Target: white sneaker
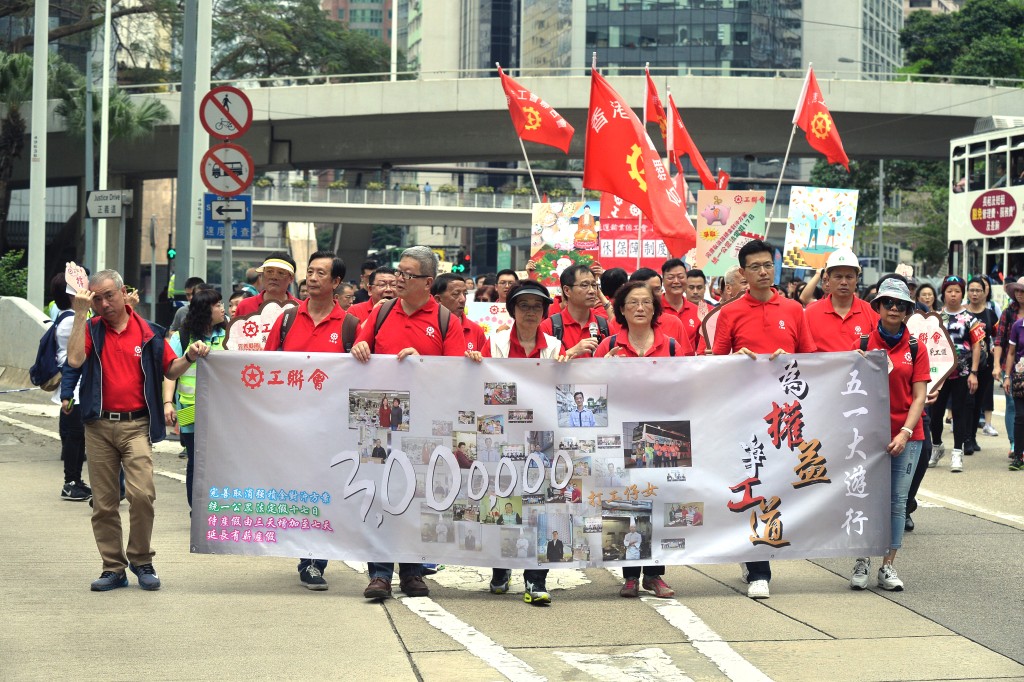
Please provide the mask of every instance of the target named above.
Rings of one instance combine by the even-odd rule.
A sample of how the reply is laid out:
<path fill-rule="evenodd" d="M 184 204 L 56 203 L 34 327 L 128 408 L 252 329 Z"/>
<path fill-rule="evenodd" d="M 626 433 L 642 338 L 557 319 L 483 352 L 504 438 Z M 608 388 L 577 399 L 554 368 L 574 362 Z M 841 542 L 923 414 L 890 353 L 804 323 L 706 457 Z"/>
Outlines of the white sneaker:
<path fill-rule="evenodd" d="M 741 575 L 741 579 L 743 583 L 749 583 L 749 572 L 746 563 L 740 563 Z"/>
<path fill-rule="evenodd" d="M 857 558 L 850 581 L 850 585 L 851 589 L 862 590 L 866 588 L 868 584 L 868 575 L 870 568 L 870 558 Z"/>
<path fill-rule="evenodd" d="M 747 596 L 752 599 L 766 599 L 770 597 L 769 588 L 769 584 L 767 580 L 755 580 L 750 582 L 747 593 Z"/>
<path fill-rule="evenodd" d="M 884 565 L 879 569 L 877 577 L 878 581 L 878 586 L 883 589 L 891 591 L 903 591 L 904 585 L 898 576 L 896 571 L 892 565 Z"/>
<path fill-rule="evenodd" d="M 996 437 L 999 435 L 998 431 L 990 424 L 986 423 L 982 429 L 982 433 L 987 436 Z"/>
<path fill-rule="evenodd" d="M 928 463 L 928 468 L 934 468 L 944 455 L 944 446 L 941 444 L 935 444 L 933 443 L 931 456 Z"/>
<path fill-rule="evenodd" d="M 950 471 L 953 473 L 963 472 L 963 455 L 962 450 L 954 449 L 952 451 L 951 458 Z"/>

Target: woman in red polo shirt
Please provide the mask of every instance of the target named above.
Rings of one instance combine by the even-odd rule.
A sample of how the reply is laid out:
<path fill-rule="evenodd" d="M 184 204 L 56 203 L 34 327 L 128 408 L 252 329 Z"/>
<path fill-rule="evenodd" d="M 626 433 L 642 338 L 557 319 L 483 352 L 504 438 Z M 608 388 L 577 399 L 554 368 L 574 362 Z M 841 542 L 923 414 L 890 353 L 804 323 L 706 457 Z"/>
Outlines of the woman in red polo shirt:
<path fill-rule="evenodd" d="M 636 281 L 624 285 L 617 291 L 613 304 L 614 319 L 622 326 L 623 331 L 604 339 L 594 352 L 594 357 L 666 357 L 679 354 L 676 340 L 663 334 L 658 327 L 658 320 L 662 312 L 661 301 L 655 297 L 645 282 Z M 675 593 L 664 581 L 665 566 L 626 566 L 622 569 L 625 582 L 620 590 L 620 596 L 638 598 L 642 572 L 642 587 L 660 597 L 672 597 Z M 658 466 L 666 466 L 664 459 L 664 450 L 661 445 L 655 445 L 657 456 L 648 464 L 655 467 L 655 461 L 659 462 Z"/>
<path fill-rule="evenodd" d="M 891 457 L 891 542 L 878 573 L 878 586 L 886 590 L 903 591 L 903 584 L 892 565 L 901 543 L 905 528 L 907 496 L 925 435 L 921 421 L 930 373 L 927 348 L 920 346 L 915 352 L 909 342 L 911 336 L 904 322 L 905 317 L 914 311 L 914 302 L 904 281 L 892 276 L 880 282 L 878 293 L 870 304 L 880 315 L 879 323 L 867 340 L 867 350 L 884 350 L 888 353 L 891 441 L 886 448 Z M 867 586 L 871 558 L 857 558 L 850 583 L 852 589 L 862 590 Z"/>

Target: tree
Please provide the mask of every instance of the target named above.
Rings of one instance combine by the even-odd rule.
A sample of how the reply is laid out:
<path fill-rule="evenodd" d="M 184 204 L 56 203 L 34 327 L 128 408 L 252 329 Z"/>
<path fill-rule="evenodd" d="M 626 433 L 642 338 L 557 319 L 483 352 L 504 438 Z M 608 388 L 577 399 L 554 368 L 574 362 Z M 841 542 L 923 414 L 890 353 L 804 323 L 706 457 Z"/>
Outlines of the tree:
<path fill-rule="evenodd" d="M 352 73 L 371 73 L 387 71 L 390 67 L 390 48 L 382 41 L 361 32 L 349 30 L 345 25 L 328 17 L 315 0 L 224 0 L 218 5 L 213 44 L 216 48 L 212 69 L 213 78 L 233 80 L 253 78 L 295 77 Z"/>
<path fill-rule="evenodd" d="M 926 11 L 913 12 L 907 17 L 899 40 L 905 52 L 908 72 L 1001 78 L 1024 78 L 1024 60 L 1021 56 L 1023 45 L 1020 37 L 1024 32 L 1024 0 L 966 0 L 958 12 L 934 15 Z"/>
<path fill-rule="evenodd" d="M 32 58 L 24 54 L 10 54 L 0 52 L 0 104 L 5 111 L 0 121 L 0 253 L 7 251 L 6 226 L 10 203 L 10 183 L 15 161 L 21 158 L 28 132 L 27 124 L 21 112 L 23 104 L 31 99 L 32 87 Z M 75 70 L 52 54 L 48 61 L 48 97 L 59 97 L 65 94 L 68 88 L 78 84 L 80 78 Z"/>

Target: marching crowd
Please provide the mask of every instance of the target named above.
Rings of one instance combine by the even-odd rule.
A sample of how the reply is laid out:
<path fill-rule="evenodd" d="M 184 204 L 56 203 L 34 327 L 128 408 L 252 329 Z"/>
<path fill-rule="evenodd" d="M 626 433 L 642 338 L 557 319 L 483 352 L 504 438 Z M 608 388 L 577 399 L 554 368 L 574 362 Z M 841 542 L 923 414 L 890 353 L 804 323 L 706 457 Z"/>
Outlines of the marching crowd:
<path fill-rule="evenodd" d="M 364 364 L 374 355 L 437 355 L 482 358 L 541 358 L 576 362 L 605 357 L 665 357 L 707 354 L 775 358 L 788 353 L 886 351 L 890 362 L 891 543 L 876 576 L 878 586 L 889 591 L 904 589 L 893 565 L 905 531 L 913 529 L 914 496 L 928 467 L 937 467 L 945 453 L 943 424 L 953 423 L 949 471 L 963 472 L 964 458 L 978 450 L 977 434 L 998 435 L 991 422 L 993 381 L 1007 392 L 1006 426 L 1012 446 L 1010 470 L 1021 471 L 1024 440 L 1024 326 L 1024 278 L 1005 286 L 1012 301 L 1003 312 L 992 305 L 992 283 L 986 277 L 946 277 L 938 289 L 892 273 L 858 297 L 859 261 L 849 249 L 836 249 L 812 279 L 777 285 L 772 246 L 756 239 L 741 247 L 736 264 L 715 281 L 678 259 L 669 259 L 657 270 L 573 265 L 561 272 L 557 296 L 532 278 L 522 279 L 511 269 L 473 279 L 438 271 L 438 257 L 426 246 L 406 248 L 395 268 L 364 262 L 358 287 L 345 283 L 346 265 L 330 251 L 311 255 L 296 299 L 291 292 L 297 273 L 295 260 L 285 252 L 271 254 L 224 310 L 219 293 L 196 277 L 185 282 L 188 304 L 168 330 L 139 316 L 119 273 L 107 269 L 91 275 L 88 290 L 66 294 L 62 274 L 50 287 L 57 310 L 73 312 L 57 317 L 58 363 L 65 367 L 59 398 L 65 500 L 91 500 L 93 529 L 103 568 L 91 589 L 104 591 L 128 585 L 126 570 L 135 573 L 142 589 L 160 589 L 151 542 L 155 495 L 151 444 L 164 439 L 168 427 L 177 427 L 187 460 L 186 496 L 192 504 L 197 359 L 223 350 L 226 320 L 257 312 L 265 301 L 296 302 L 274 322 L 265 345 L 267 351 L 348 353 Z M 957 351 L 958 364 L 936 392 L 925 395 L 930 374 L 928 354 L 906 328 L 905 320 L 914 310 L 938 313 Z M 660 597 L 673 596 L 662 565 L 624 567 L 622 597 L 637 597 L 641 588 Z M 513 323 L 489 336 L 464 313 L 468 296 L 504 303 Z M 364 597 L 379 600 L 392 595 L 393 562 L 371 562 Z M 426 596 L 428 564 L 400 563 L 398 588 L 408 596 Z M 741 569 L 751 599 L 769 598 L 770 562 L 747 562 Z M 302 559 L 297 566 L 303 586 L 325 590 L 327 560 Z M 527 603 L 549 603 L 545 569 L 524 570 Z M 850 587 L 863 590 L 869 583 L 870 558 L 856 558 Z M 508 592 L 511 570 L 494 568 L 490 588 L 496 594 Z M 700 330 L 702 320 L 717 307 L 717 328 L 709 348 Z M 125 547 L 118 508 L 121 499 L 129 500 L 130 531 Z M 91 488 L 81 480 L 86 454 Z"/>

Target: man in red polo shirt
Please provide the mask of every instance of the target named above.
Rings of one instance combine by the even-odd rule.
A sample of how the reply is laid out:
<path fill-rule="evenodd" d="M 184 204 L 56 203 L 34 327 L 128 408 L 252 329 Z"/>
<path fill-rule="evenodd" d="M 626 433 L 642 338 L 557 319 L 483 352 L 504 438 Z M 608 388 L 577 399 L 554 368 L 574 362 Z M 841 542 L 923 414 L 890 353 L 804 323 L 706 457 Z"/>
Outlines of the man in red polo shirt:
<path fill-rule="evenodd" d="M 344 278 L 346 268 L 342 260 L 330 251 L 317 251 L 310 256 L 306 274 L 306 285 L 308 297 L 300 302 L 295 310 L 287 311 L 277 318 L 268 336 L 264 351 L 321 352 L 347 352 L 345 336 L 350 336 L 349 343 L 354 342 L 358 322 L 354 316 L 347 326 L 352 331 L 347 331 L 345 320 L 349 316 L 338 304 L 333 295 L 334 291 Z M 309 589 L 318 591 L 327 590 L 329 586 L 323 576 L 328 560 L 301 558 L 298 565 L 300 582 Z M 282 326 L 287 323 L 288 327 L 284 331 L 282 343 Z"/>
<path fill-rule="evenodd" d="M 723 307 L 718 314 L 718 322 L 713 347 L 714 355 L 744 354 L 755 360 L 759 354 L 768 354 L 772 361 L 782 354 L 815 352 L 816 348 L 799 303 L 784 297 L 772 288 L 774 280 L 774 261 L 771 246 L 760 240 L 752 240 L 742 247 L 738 255 L 741 273 L 750 286 L 748 292 L 732 303 Z M 743 579 L 749 583 L 748 597 L 755 599 L 768 599 L 771 568 L 766 560 L 743 564 Z"/>
<path fill-rule="evenodd" d="M 465 279 L 458 275 L 451 273 L 445 273 L 437 276 L 431 287 L 431 294 L 437 302 L 446 308 L 459 319 L 463 329 L 467 351 L 482 351 L 487 345 L 487 337 L 482 328 L 476 323 L 468 318 L 465 314 L 467 291 Z"/>
<path fill-rule="evenodd" d="M 879 317 L 867 302 L 856 296 L 857 282 L 861 269 L 858 259 L 850 249 L 840 248 L 830 254 L 826 262 L 825 279 L 830 293 L 823 298 L 808 305 L 805 311 L 806 320 L 818 351 L 823 352 L 847 351 L 858 343 L 862 334 L 871 334 L 877 326 Z"/>
<path fill-rule="evenodd" d="M 91 584 L 92 591 L 105 591 L 128 586 L 125 568 L 135 573 L 143 590 L 157 590 L 162 586 L 151 561 L 155 553 L 151 546 L 156 491 L 153 476 L 152 444 L 165 439 L 165 424 L 161 395 L 163 378 L 177 380 L 197 358 L 209 354 L 209 348 L 200 340 L 188 346 L 182 358 L 177 358 L 161 327 L 140 317 L 126 302 L 127 293 L 120 274 L 113 270 L 103 270 L 91 276 L 88 289 L 78 292 L 72 301 L 75 316 L 68 344 L 68 367 L 81 370 L 80 397 L 93 499 L 92 527 L 103 565 L 100 578 Z M 120 513 L 120 474 L 123 469 L 129 506 L 130 528 L 127 548 L 124 547 Z M 97 316 L 87 322 L 90 305 Z"/>
<path fill-rule="evenodd" d="M 352 355 L 363 363 L 371 360 L 371 354 L 396 355 L 399 362 L 411 355 L 464 356 L 467 351 L 463 328 L 448 310 L 431 297 L 431 286 L 437 273 L 438 257 L 429 247 L 415 245 L 402 253 L 397 272 L 397 299 L 392 303 L 385 303 L 375 309 L 361 327 Z M 363 594 L 366 599 L 383 599 L 391 596 L 391 582 L 394 571 L 394 562 L 371 562 L 368 567 L 371 580 Z M 407 596 L 427 596 L 430 592 L 423 580 L 424 568 L 422 564 L 404 563 L 399 565 L 400 588 Z"/>
<path fill-rule="evenodd" d="M 256 313 L 265 302 L 274 301 L 284 305 L 288 300 L 298 304 L 299 300 L 291 295 L 289 288 L 294 279 L 296 267 L 294 259 L 287 252 L 273 252 L 267 256 L 261 268 L 261 279 L 264 289 L 260 294 L 240 301 L 236 310 L 236 318 Z"/>
<path fill-rule="evenodd" d="M 594 307 L 599 301 L 599 284 L 591 269 L 584 265 L 577 264 L 569 267 L 559 276 L 564 305 L 562 309 L 541 323 L 540 331 L 560 340 L 567 359 L 591 356 L 600 341 L 610 334 L 607 318 L 596 314 Z M 561 334 L 557 333 L 556 317 L 560 323 Z"/>
<path fill-rule="evenodd" d="M 687 272 L 686 263 L 677 257 L 666 261 L 662 266 L 662 280 L 664 288 L 664 293 L 662 300 L 663 316 L 673 316 L 678 318 L 682 325 L 692 348 L 697 349 L 700 326 L 700 320 L 697 307 L 686 298 Z"/>
<path fill-rule="evenodd" d="M 380 266 L 369 275 L 369 299 L 360 303 L 356 303 L 349 307 L 348 312 L 358 318 L 361 322 L 365 321 L 375 306 L 382 300 L 390 300 L 396 298 L 396 282 L 395 269 L 389 266 Z"/>

